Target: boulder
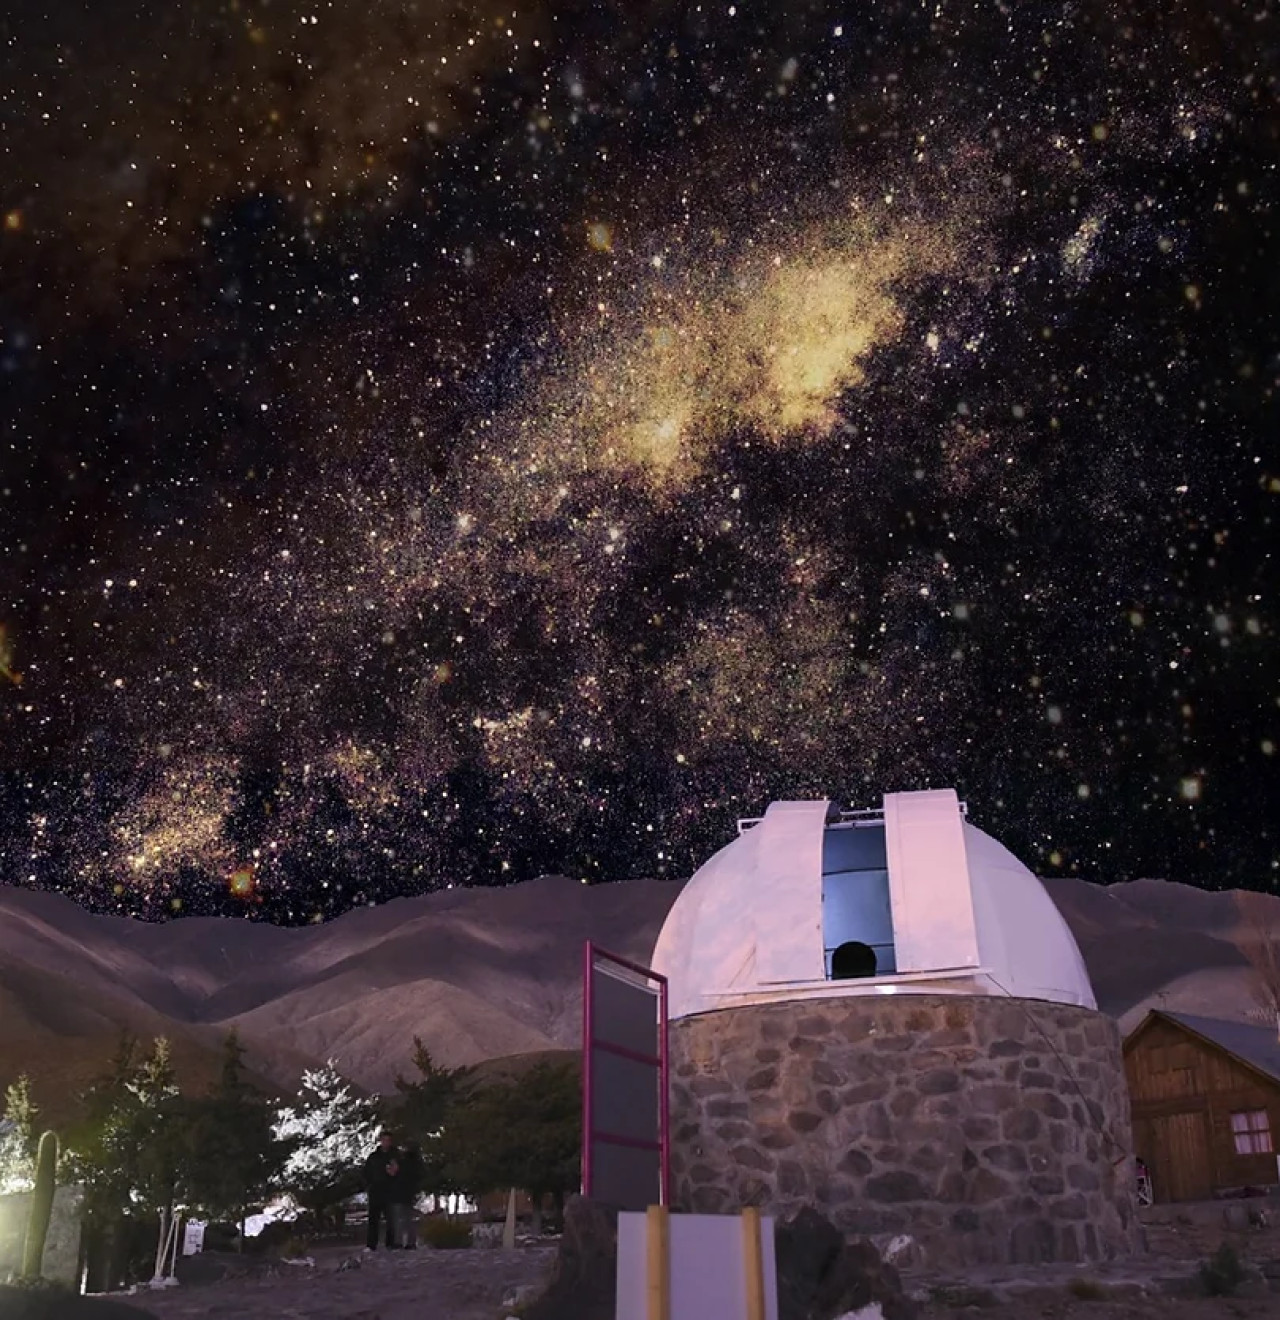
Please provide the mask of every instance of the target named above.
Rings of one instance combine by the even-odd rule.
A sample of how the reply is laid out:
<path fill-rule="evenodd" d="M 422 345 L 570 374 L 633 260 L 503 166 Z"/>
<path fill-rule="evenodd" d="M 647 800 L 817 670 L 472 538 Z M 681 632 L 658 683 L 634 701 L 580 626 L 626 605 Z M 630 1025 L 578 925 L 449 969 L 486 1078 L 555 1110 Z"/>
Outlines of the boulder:
<path fill-rule="evenodd" d="M 617 1212 L 580 1197 L 573 1197 L 566 1204 L 563 1231 L 558 1254 L 547 1290 L 524 1311 L 525 1320 L 614 1320 L 617 1281 Z"/>
<path fill-rule="evenodd" d="M 844 1247 L 844 1238 L 831 1222 L 807 1206 L 790 1220 L 779 1223 L 775 1231 L 775 1245 L 779 1299 L 779 1320 L 809 1320 L 813 1300 L 821 1283 L 828 1275 Z"/>
<path fill-rule="evenodd" d="M 776 1249 L 780 1320 L 831 1320 L 878 1305 L 884 1320 L 914 1320 L 917 1305 L 904 1293 L 898 1271 L 883 1261 L 875 1246 L 866 1240 L 847 1244 L 838 1229 L 820 1213 L 806 1207 L 790 1220 L 776 1226 Z"/>
<path fill-rule="evenodd" d="M 56 1289 L 0 1286 L 0 1320 L 156 1320 L 152 1313 L 114 1299 L 85 1297 Z"/>

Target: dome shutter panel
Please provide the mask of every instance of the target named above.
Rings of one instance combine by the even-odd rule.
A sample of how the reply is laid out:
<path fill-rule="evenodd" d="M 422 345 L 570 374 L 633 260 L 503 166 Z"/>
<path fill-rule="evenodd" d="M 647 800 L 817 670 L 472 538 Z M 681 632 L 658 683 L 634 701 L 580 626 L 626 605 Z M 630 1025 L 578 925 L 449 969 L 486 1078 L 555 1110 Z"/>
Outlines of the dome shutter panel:
<path fill-rule="evenodd" d="M 980 966 L 977 934 L 960 805 L 953 790 L 889 794 L 884 799 L 889 884 L 898 973 L 973 968 Z"/>
<path fill-rule="evenodd" d="M 825 979 L 822 921 L 822 857 L 824 830 L 830 805 L 826 800 L 808 802 L 777 802 L 770 805 L 763 820 L 752 831 L 756 834 L 751 892 L 756 944 L 756 980 L 760 985 Z"/>

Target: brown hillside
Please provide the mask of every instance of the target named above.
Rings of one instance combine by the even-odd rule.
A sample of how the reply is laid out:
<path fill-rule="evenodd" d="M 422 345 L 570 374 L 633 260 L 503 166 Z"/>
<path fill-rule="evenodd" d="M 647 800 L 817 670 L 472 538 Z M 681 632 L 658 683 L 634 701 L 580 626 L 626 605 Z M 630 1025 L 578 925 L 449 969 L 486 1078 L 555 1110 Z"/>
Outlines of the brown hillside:
<path fill-rule="evenodd" d="M 410 1065 L 414 1035 L 447 1066 L 473 1065 L 510 1056 L 539 1058 L 578 1049 L 581 1013 L 581 948 L 586 937 L 629 957 L 647 959 L 679 884 L 650 881 L 587 887 L 563 878 L 548 877 L 502 890 L 453 889 L 352 912 L 322 926 L 284 929 L 235 920 L 191 918 L 155 925 L 91 914 L 60 896 L 0 887 L 0 1085 L 22 1069 L 34 1074 L 40 1099 L 52 1116 L 67 1110 L 78 1091 L 109 1059 L 120 1029 L 170 1036 L 183 1080 L 199 1085 L 213 1077 L 221 1037 L 232 1025 L 240 1032 L 253 1067 L 278 1088 L 293 1090 L 302 1068 L 330 1057 L 361 1086 L 385 1092 Z M 1153 880 L 1105 887 L 1061 878 L 1046 884 L 1081 945 L 1101 1007 L 1129 1024 L 1151 1005 L 1246 1018 L 1253 1010 L 1247 969 L 1236 942 L 1245 934 L 1235 897 Z M 1280 900 L 1272 900 L 1280 928 Z"/>

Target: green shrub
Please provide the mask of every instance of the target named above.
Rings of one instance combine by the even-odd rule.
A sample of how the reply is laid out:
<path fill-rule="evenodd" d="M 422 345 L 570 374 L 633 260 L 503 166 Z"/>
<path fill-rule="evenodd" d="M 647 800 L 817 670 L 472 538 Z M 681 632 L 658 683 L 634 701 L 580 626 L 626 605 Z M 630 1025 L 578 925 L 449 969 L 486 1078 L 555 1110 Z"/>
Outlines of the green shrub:
<path fill-rule="evenodd" d="M 1212 1256 L 1200 1266 L 1200 1280 L 1207 1295 L 1218 1297 L 1232 1296 L 1244 1279 L 1244 1271 L 1236 1251 L 1230 1243 L 1224 1241 Z"/>
<path fill-rule="evenodd" d="M 280 1256 L 284 1259 L 301 1259 L 310 1255 L 310 1247 L 307 1239 L 299 1236 L 291 1236 L 280 1245 Z"/>
<path fill-rule="evenodd" d="M 454 1249 L 471 1247 L 471 1224 L 466 1221 L 440 1216 L 432 1216 L 421 1222 L 420 1237 L 423 1244 L 436 1249 Z"/>

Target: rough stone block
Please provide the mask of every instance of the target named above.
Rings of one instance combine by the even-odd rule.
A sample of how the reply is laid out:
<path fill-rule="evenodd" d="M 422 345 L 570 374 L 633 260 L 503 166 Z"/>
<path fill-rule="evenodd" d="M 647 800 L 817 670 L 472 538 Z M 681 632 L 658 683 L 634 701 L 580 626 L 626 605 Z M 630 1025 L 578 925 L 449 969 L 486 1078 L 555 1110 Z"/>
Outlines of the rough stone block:
<path fill-rule="evenodd" d="M 833 1026 L 827 1016 L 823 1014 L 810 1013 L 796 1020 L 795 1028 L 798 1034 L 805 1037 L 809 1037 L 825 1035 L 831 1032 Z"/>
<path fill-rule="evenodd" d="M 810 1073 L 813 1083 L 822 1086 L 843 1086 L 847 1080 L 845 1073 L 839 1070 L 826 1061 L 818 1060 L 811 1065 Z"/>
<path fill-rule="evenodd" d="M 778 1078 L 777 1067 L 769 1066 L 760 1069 L 749 1076 L 745 1083 L 745 1088 L 748 1092 L 769 1090 L 776 1086 Z"/>
<path fill-rule="evenodd" d="M 968 1142 L 992 1142 L 1001 1134 L 1001 1125 L 994 1117 L 973 1115 L 964 1119 L 961 1124 L 961 1133 Z"/>
<path fill-rule="evenodd" d="M 882 1078 L 874 1078 L 856 1083 L 848 1087 L 842 1092 L 841 1101 L 844 1106 L 862 1105 L 870 1101 L 882 1100 L 889 1094 L 890 1088 L 888 1081 Z"/>
<path fill-rule="evenodd" d="M 916 1173 L 906 1170 L 893 1170 L 867 1178 L 865 1184 L 865 1194 L 871 1201 L 890 1203 L 924 1200 L 929 1194 L 925 1184 Z"/>
<path fill-rule="evenodd" d="M 920 1102 L 919 1094 L 911 1090 L 903 1089 L 895 1093 L 890 1100 L 888 1106 L 890 1113 L 899 1120 L 908 1117 L 915 1112 Z"/>
<path fill-rule="evenodd" d="M 1000 1143 L 984 1149 L 981 1156 L 991 1167 L 1005 1172 L 1020 1173 L 1028 1171 L 1028 1160 L 1024 1147 L 1013 1143 Z"/>
<path fill-rule="evenodd" d="M 1025 1045 L 1017 1039 L 1004 1038 L 993 1042 L 988 1052 L 991 1058 L 1006 1058 L 1022 1056 L 1025 1052 Z"/>
<path fill-rule="evenodd" d="M 1053 1224 L 1044 1220 L 1026 1220 L 1014 1226 L 1010 1235 L 1010 1261 L 1017 1264 L 1036 1264 L 1052 1262 L 1056 1256 L 1056 1236 Z"/>
<path fill-rule="evenodd" d="M 883 1053 L 904 1053 L 913 1049 L 917 1042 L 915 1037 L 905 1034 L 897 1034 L 885 1035 L 877 1034 L 874 1040 L 874 1048 Z"/>
<path fill-rule="evenodd" d="M 793 1112 L 788 1117 L 788 1123 L 797 1133 L 804 1134 L 811 1133 L 821 1126 L 824 1120 L 821 1114 L 802 1110 Z"/>
<path fill-rule="evenodd" d="M 688 1090 L 690 1095 L 699 1099 L 715 1096 L 731 1094 L 733 1090 L 732 1084 L 720 1077 L 698 1075 L 689 1082 Z"/>
<path fill-rule="evenodd" d="M 1001 1121 L 1001 1131 L 1006 1140 L 1024 1143 L 1036 1140 L 1041 1135 L 1042 1123 L 1039 1113 L 1027 1108 L 1018 1108 L 1006 1114 Z"/>
<path fill-rule="evenodd" d="M 918 1093 L 925 1096 L 933 1096 L 956 1092 L 960 1089 L 961 1079 L 956 1071 L 948 1069 L 936 1069 L 924 1073 L 915 1083 Z"/>
<path fill-rule="evenodd" d="M 765 1171 L 772 1171 L 775 1167 L 775 1159 L 749 1145 L 742 1145 L 732 1149 L 730 1156 L 734 1163 L 744 1167 Z"/>
<path fill-rule="evenodd" d="M 751 1109 L 745 1100 L 737 1100 L 722 1096 L 714 1096 L 705 1103 L 704 1112 L 708 1119 L 729 1118 L 748 1118 Z"/>
<path fill-rule="evenodd" d="M 1091 1192 L 1098 1191 L 1101 1187 L 1101 1178 L 1096 1170 L 1087 1166 L 1072 1164 L 1067 1167 L 1067 1178 L 1070 1184 L 1074 1189 L 1085 1192 Z"/>

